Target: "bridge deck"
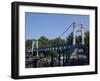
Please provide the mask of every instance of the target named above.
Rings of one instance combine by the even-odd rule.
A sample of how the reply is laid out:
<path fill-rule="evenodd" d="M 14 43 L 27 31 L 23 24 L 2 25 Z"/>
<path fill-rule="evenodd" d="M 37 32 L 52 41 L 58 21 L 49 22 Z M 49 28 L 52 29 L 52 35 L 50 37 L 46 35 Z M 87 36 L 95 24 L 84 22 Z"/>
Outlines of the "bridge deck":
<path fill-rule="evenodd" d="M 63 44 L 65 45 L 57 45 L 51 46 L 47 47 L 49 46 L 45 47 L 34 48 L 33 51 L 49 51 L 58 50 L 71 49 L 72 50 L 76 48 L 85 48 L 85 49 L 89 47 L 86 45 L 69 45 Z M 27 49 L 26 51 L 28 52 L 32 52 L 32 47 L 31 49 Z"/>

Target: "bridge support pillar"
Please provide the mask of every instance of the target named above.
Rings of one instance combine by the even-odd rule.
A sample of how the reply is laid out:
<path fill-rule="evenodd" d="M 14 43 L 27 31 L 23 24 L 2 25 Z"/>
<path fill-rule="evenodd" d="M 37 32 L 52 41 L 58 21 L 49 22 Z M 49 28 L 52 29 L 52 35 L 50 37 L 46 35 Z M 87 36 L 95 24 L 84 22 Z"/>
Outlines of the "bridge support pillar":
<path fill-rule="evenodd" d="M 77 23 L 74 22 L 73 25 L 73 45 L 77 44 L 76 43 L 76 36 L 77 32 L 80 32 L 82 37 L 82 41 L 81 39 L 82 43 L 81 41 L 82 45 L 84 45 L 84 33 L 83 24 Z"/>

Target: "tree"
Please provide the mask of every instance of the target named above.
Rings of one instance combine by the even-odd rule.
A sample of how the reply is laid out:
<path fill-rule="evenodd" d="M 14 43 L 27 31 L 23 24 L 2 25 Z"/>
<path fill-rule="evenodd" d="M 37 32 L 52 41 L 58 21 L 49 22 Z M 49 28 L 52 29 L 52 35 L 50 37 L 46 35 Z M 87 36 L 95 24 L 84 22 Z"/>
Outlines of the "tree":
<path fill-rule="evenodd" d="M 77 45 L 82 44 L 82 36 L 80 35 L 78 36 L 76 36 L 76 44 L 79 44 Z"/>
<path fill-rule="evenodd" d="M 26 48 L 29 49 L 32 47 L 32 40 L 26 40 L 25 43 Z"/>
<path fill-rule="evenodd" d="M 89 45 L 89 31 L 85 32 L 85 44 L 88 45 Z"/>
<path fill-rule="evenodd" d="M 56 38 L 55 37 L 54 42 L 56 45 L 59 44 L 64 44 L 65 42 L 66 41 L 61 38 Z"/>
<path fill-rule="evenodd" d="M 70 45 L 73 43 L 73 32 L 71 33 L 70 34 L 67 38 L 67 44 Z"/>
<path fill-rule="evenodd" d="M 48 38 L 44 37 L 46 36 L 41 36 L 38 41 L 40 47 L 43 47 L 48 45 Z"/>
<path fill-rule="evenodd" d="M 51 40 L 44 36 L 41 36 L 38 40 L 39 47 L 53 46 L 56 45 L 65 44 L 66 42 L 64 39 L 60 38 L 51 39 Z M 67 45 L 69 45 L 73 44 L 73 31 L 72 34 L 71 32 L 67 38 Z M 89 31 L 86 31 L 84 35 L 85 45 L 89 45 Z M 28 49 L 32 47 L 32 43 L 33 39 L 29 40 L 26 40 L 25 43 L 26 48 L 28 48 Z M 82 40 L 82 36 L 80 35 L 78 36 L 76 36 L 76 44 L 81 44 Z M 34 45 L 36 45 L 35 43 Z"/>

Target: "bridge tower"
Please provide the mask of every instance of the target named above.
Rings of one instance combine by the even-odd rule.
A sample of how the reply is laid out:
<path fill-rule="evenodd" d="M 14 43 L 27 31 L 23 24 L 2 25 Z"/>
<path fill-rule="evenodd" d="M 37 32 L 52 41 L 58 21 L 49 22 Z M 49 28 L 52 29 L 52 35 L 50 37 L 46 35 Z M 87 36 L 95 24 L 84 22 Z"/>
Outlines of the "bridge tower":
<path fill-rule="evenodd" d="M 35 45 L 36 43 L 37 53 L 37 58 L 39 56 L 38 53 L 38 40 L 33 40 L 32 43 L 32 56 L 33 54 L 33 53 Z"/>
<path fill-rule="evenodd" d="M 76 38 L 77 32 L 80 32 L 82 37 L 82 45 L 84 45 L 84 31 L 83 24 L 78 23 L 74 22 L 73 25 L 73 45 L 77 44 L 76 43 Z"/>

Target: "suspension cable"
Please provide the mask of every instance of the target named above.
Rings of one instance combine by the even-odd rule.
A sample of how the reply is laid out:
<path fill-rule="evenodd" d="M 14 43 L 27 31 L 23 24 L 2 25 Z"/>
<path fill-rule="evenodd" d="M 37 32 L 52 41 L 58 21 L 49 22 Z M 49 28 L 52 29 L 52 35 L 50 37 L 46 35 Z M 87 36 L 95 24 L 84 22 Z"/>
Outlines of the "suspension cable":
<path fill-rule="evenodd" d="M 73 24 L 73 22 L 65 31 L 58 36 L 58 38 L 59 38 L 65 34 Z"/>

